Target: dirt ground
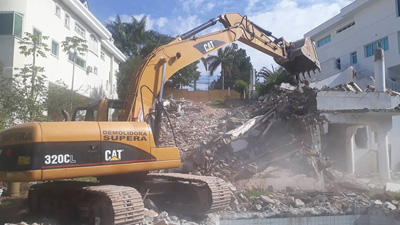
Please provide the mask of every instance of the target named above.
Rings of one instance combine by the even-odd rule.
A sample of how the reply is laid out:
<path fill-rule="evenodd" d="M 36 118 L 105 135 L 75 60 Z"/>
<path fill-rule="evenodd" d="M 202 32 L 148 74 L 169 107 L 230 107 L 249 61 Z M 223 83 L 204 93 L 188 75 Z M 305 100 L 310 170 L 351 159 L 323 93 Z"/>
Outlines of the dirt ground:
<path fill-rule="evenodd" d="M 22 182 L 21 187 L 22 185 L 21 197 L 8 197 L 4 196 L 4 191 L 2 197 L 0 197 L 0 224 L 9 223 L 19 223 L 22 221 L 29 223 L 32 223 L 38 220 L 29 214 L 27 198 L 28 196 L 28 184 Z M 0 187 L 1 188 L 6 191 L 6 184 L 2 183 Z"/>

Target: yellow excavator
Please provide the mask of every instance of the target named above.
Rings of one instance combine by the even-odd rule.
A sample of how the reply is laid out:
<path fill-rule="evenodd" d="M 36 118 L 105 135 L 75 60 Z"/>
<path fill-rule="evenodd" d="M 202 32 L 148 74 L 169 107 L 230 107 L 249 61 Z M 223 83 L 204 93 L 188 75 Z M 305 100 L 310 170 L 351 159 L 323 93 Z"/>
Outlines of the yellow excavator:
<path fill-rule="evenodd" d="M 20 182 L 44 181 L 30 187 L 28 199 L 30 211 L 64 219 L 60 221 L 77 221 L 76 223 L 93 224 L 95 220 L 101 224 L 140 224 L 143 220 L 144 203 L 161 208 L 188 214 L 204 214 L 224 209 L 230 203 L 230 193 L 227 183 L 220 178 L 176 173 L 150 173 L 149 171 L 178 168 L 181 162 L 178 147 L 160 147 L 158 143 L 160 120 L 163 109 L 161 105 L 164 83 L 178 70 L 237 40 L 273 57 L 276 62 L 292 74 L 296 76 L 320 69 L 314 44 L 309 38 L 294 42 L 287 42 L 282 38 L 277 38 L 270 32 L 252 23 L 248 18 L 237 13 L 227 13 L 211 20 L 178 37 L 168 44 L 159 47 L 146 57 L 130 82 L 126 101 L 102 99 L 87 106 L 78 108 L 69 122 L 32 122 L 14 126 L 0 133 L 0 181 Z M 226 29 L 203 35 L 195 36 L 219 21 Z M 72 181 L 70 178 L 97 177 L 99 182 L 93 183 Z"/>

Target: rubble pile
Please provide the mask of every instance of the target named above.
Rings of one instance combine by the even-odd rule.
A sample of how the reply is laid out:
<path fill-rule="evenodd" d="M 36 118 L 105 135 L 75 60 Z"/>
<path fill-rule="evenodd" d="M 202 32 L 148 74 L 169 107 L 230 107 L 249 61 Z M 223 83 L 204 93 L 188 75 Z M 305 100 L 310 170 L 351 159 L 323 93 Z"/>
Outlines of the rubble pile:
<path fill-rule="evenodd" d="M 165 108 L 171 121 L 176 137 L 177 145 L 183 154 L 190 149 L 195 149 L 214 139 L 225 132 L 224 125 L 221 119 L 226 113 L 226 109 L 220 109 L 218 110 L 207 106 L 200 102 L 194 102 L 186 100 L 179 100 L 169 99 L 164 101 Z M 171 130 L 171 126 L 168 122 L 168 118 L 164 116 L 163 118 L 161 130 L 160 141 L 161 145 L 166 146 L 175 146 L 173 134 Z"/>
<path fill-rule="evenodd" d="M 230 102 L 231 109 L 213 109 L 204 104 L 181 100 L 169 99 L 166 108 L 170 117 L 172 125 L 175 129 L 178 145 L 184 154 L 182 158 L 183 166 L 179 172 L 220 177 L 231 183 L 232 199 L 230 208 L 221 214 L 221 218 L 246 218 L 257 217 L 261 218 L 278 217 L 332 215 L 352 214 L 354 210 L 365 209 L 372 206 L 376 206 L 392 210 L 398 206 L 393 207 L 391 202 L 377 204 L 363 193 L 368 192 L 369 187 L 360 183 L 355 179 L 330 168 L 332 161 L 328 158 L 321 157 L 321 142 L 320 137 L 325 120 L 316 110 L 316 90 L 304 86 L 296 89 L 285 87 L 276 87 L 275 91 L 259 98 L 259 100 L 249 103 Z M 272 174 L 270 169 L 281 166 L 302 175 L 305 180 L 311 177 L 311 182 L 323 182 L 324 190 L 304 191 L 298 186 L 287 186 L 285 190 L 279 190 L 267 185 L 259 189 L 263 194 L 255 196 L 245 194 L 253 189 L 243 184 L 251 183 L 250 179 L 265 179 Z M 166 141 L 171 135 L 166 118 L 162 126 L 162 133 L 168 133 L 162 136 L 162 143 L 172 144 Z"/>
<path fill-rule="evenodd" d="M 253 104 L 234 108 L 218 121 L 214 121 L 212 127 L 216 129 L 206 131 L 206 138 L 201 141 L 202 145 L 189 145 L 191 150 L 183 159 L 185 172 L 196 174 L 209 175 L 220 177 L 232 181 L 249 178 L 255 174 L 264 170 L 271 164 L 293 157 L 293 162 L 289 164 L 296 170 L 302 170 L 306 173 L 316 175 L 315 172 L 322 169 L 327 163 L 320 159 L 320 130 L 324 120 L 316 111 L 315 91 L 304 86 L 301 90 L 288 90 L 280 89 L 275 92 L 265 96 Z M 187 127 L 180 127 L 181 132 L 184 136 L 181 140 L 190 139 L 191 130 L 206 130 L 208 126 L 196 127 L 194 123 L 190 123 Z M 197 117 L 197 120 L 201 120 L 205 117 Z"/>
<path fill-rule="evenodd" d="M 363 194 L 345 193 L 343 192 L 338 195 L 332 192 L 309 191 L 293 190 L 294 189 L 283 192 L 265 192 L 265 195 L 251 196 L 247 197 L 242 194 L 236 194 L 237 198 L 230 204 L 233 211 L 229 211 L 222 214 L 221 218 L 248 218 L 257 217 L 261 218 L 278 217 L 314 216 L 333 215 L 359 214 L 375 204 L 367 196 Z"/>

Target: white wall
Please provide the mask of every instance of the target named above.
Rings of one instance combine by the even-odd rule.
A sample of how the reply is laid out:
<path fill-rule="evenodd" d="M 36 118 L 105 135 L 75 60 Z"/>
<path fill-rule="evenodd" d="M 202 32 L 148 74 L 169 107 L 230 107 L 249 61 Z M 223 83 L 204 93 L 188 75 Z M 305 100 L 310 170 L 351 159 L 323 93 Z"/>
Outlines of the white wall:
<path fill-rule="evenodd" d="M 331 36 L 331 42 L 316 49 L 322 66 L 322 73 L 316 76 L 316 79 L 325 78 L 336 74 L 332 64 L 332 60 L 340 57 L 343 71 L 350 65 L 350 53 L 357 51 L 358 65 L 355 66 L 357 71 L 364 70 L 373 71 L 373 56 L 366 58 L 365 53 L 365 45 L 369 44 L 385 37 L 389 37 L 389 50 L 385 51 L 386 67 L 389 68 L 400 64 L 399 45 L 399 40 L 398 33 L 400 30 L 400 17 L 397 17 L 396 4 L 396 0 L 385 0 L 373 1 L 357 0 L 343 10 L 340 14 L 331 20 L 339 20 L 331 27 L 329 21 L 323 24 L 306 34 L 305 36 L 312 35 L 313 40 L 317 41 L 330 34 Z M 353 21 L 355 21 L 355 25 L 339 33 L 336 33 L 337 30 Z M 358 2 L 369 2 L 367 4 L 354 12 L 351 5 L 362 5 Z M 342 13 L 351 11 L 347 14 Z"/>
<path fill-rule="evenodd" d="M 82 68 L 76 65 L 75 72 L 74 90 L 78 90 L 78 93 L 89 96 L 92 88 L 103 86 L 103 90 L 111 90 L 107 85 L 115 82 L 115 72 L 119 67 L 118 63 L 114 61 L 112 66 L 114 71 L 111 71 L 111 61 L 109 56 L 115 54 L 101 47 L 101 37 L 105 34 L 96 34 L 89 26 L 87 19 L 83 20 L 68 7 L 64 4 L 62 0 L 37 0 L 33 1 L 21 0 L 2 0 L 0 7 L 0 11 L 16 11 L 24 14 L 23 21 L 23 33 L 27 32 L 32 33 L 34 28 L 42 32 L 42 36 L 49 36 L 49 40 L 43 40 L 51 49 L 52 40 L 59 42 L 59 53 L 58 57 L 51 54 L 51 51 L 47 53 L 47 58 L 39 58 L 36 65 L 45 67 L 44 74 L 48 77 L 48 81 L 53 83 L 62 82 L 66 84 L 70 87 L 72 79 L 72 62 L 68 60 L 68 55 L 62 51 L 61 43 L 68 36 L 76 36 L 81 37 L 87 40 L 89 45 L 90 34 L 94 34 L 98 42 L 98 51 L 96 54 L 90 51 L 82 57 L 86 62 L 86 67 L 91 66 L 92 68 L 97 67 L 98 71 L 97 75 L 93 73 L 86 73 L 87 68 Z M 12 67 L 21 67 L 32 62 L 32 57 L 20 56 L 17 43 L 14 47 L 8 47 L 10 43 L 10 37 L 6 37 L 0 36 L 0 53 L 0 60 L 10 62 Z M 86 29 L 85 36 L 81 36 L 74 30 L 76 21 Z M 69 29 L 64 26 L 64 21 L 65 13 L 68 13 L 71 17 Z M 57 4 L 62 8 L 60 18 L 55 13 L 55 5 Z M 101 49 L 105 52 L 106 56 L 104 62 L 100 57 L 100 53 Z M 107 92 L 108 97 L 116 97 L 114 88 L 114 93 Z M 109 81 L 111 72 L 113 73 L 112 82 Z M 14 56 L 9 52 L 14 48 Z"/>

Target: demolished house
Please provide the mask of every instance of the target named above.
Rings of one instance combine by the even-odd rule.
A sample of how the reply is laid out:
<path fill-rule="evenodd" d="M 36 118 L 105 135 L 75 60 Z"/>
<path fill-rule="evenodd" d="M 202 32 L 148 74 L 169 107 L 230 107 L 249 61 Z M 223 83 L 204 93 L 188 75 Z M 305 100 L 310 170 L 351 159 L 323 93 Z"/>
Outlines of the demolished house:
<path fill-rule="evenodd" d="M 217 176 L 231 182 L 232 199 L 231 207 L 219 216 L 224 218 L 285 217 L 355 214 L 375 206 L 390 210 L 398 210 L 398 200 L 374 198 L 372 201 L 367 194 L 375 188 L 383 188 L 382 182 L 390 180 L 390 160 L 394 160 L 393 150 L 391 157 L 388 138 L 395 116 L 400 114 L 397 107 L 400 103 L 400 99 L 394 91 L 380 92 L 376 81 L 374 92 L 371 85 L 363 90 L 351 79 L 345 83 L 341 82 L 331 86 L 324 85 L 319 88 L 302 85 L 296 88 L 284 83 L 272 92 L 252 102 L 232 101 L 230 109 L 218 110 L 209 107 L 202 103 L 183 100 L 168 99 L 166 105 L 171 124 L 166 119 L 163 121 L 161 143 L 168 145 L 174 144 L 172 134 L 169 130 L 173 127 L 175 131 L 176 144 L 180 147 L 183 161 L 182 167 L 178 172 Z M 377 180 L 363 180 L 353 174 L 373 174 L 380 173 Z"/>
<path fill-rule="evenodd" d="M 375 56 L 375 72 L 374 83 L 365 85 L 363 82 L 350 77 L 353 73 L 351 68 L 335 76 L 314 84 L 309 85 L 320 89 L 317 95 L 317 109 L 326 117 L 329 122 L 327 134 L 323 139 L 326 147 L 325 155 L 330 157 L 337 163 L 334 168 L 343 168 L 342 171 L 352 174 L 366 174 L 379 173 L 380 181 L 391 181 L 391 171 L 395 172 L 399 171 L 400 159 L 399 145 L 397 139 L 400 134 L 398 117 L 400 114 L 399 108 L 400 100 L 400 93 L 398 93 L 386 88 L 385 83 L 384 54 L 382 49 L 377 49 Z M 357 83 L 363 83 L 365 88 L 361 88 Z"/>

